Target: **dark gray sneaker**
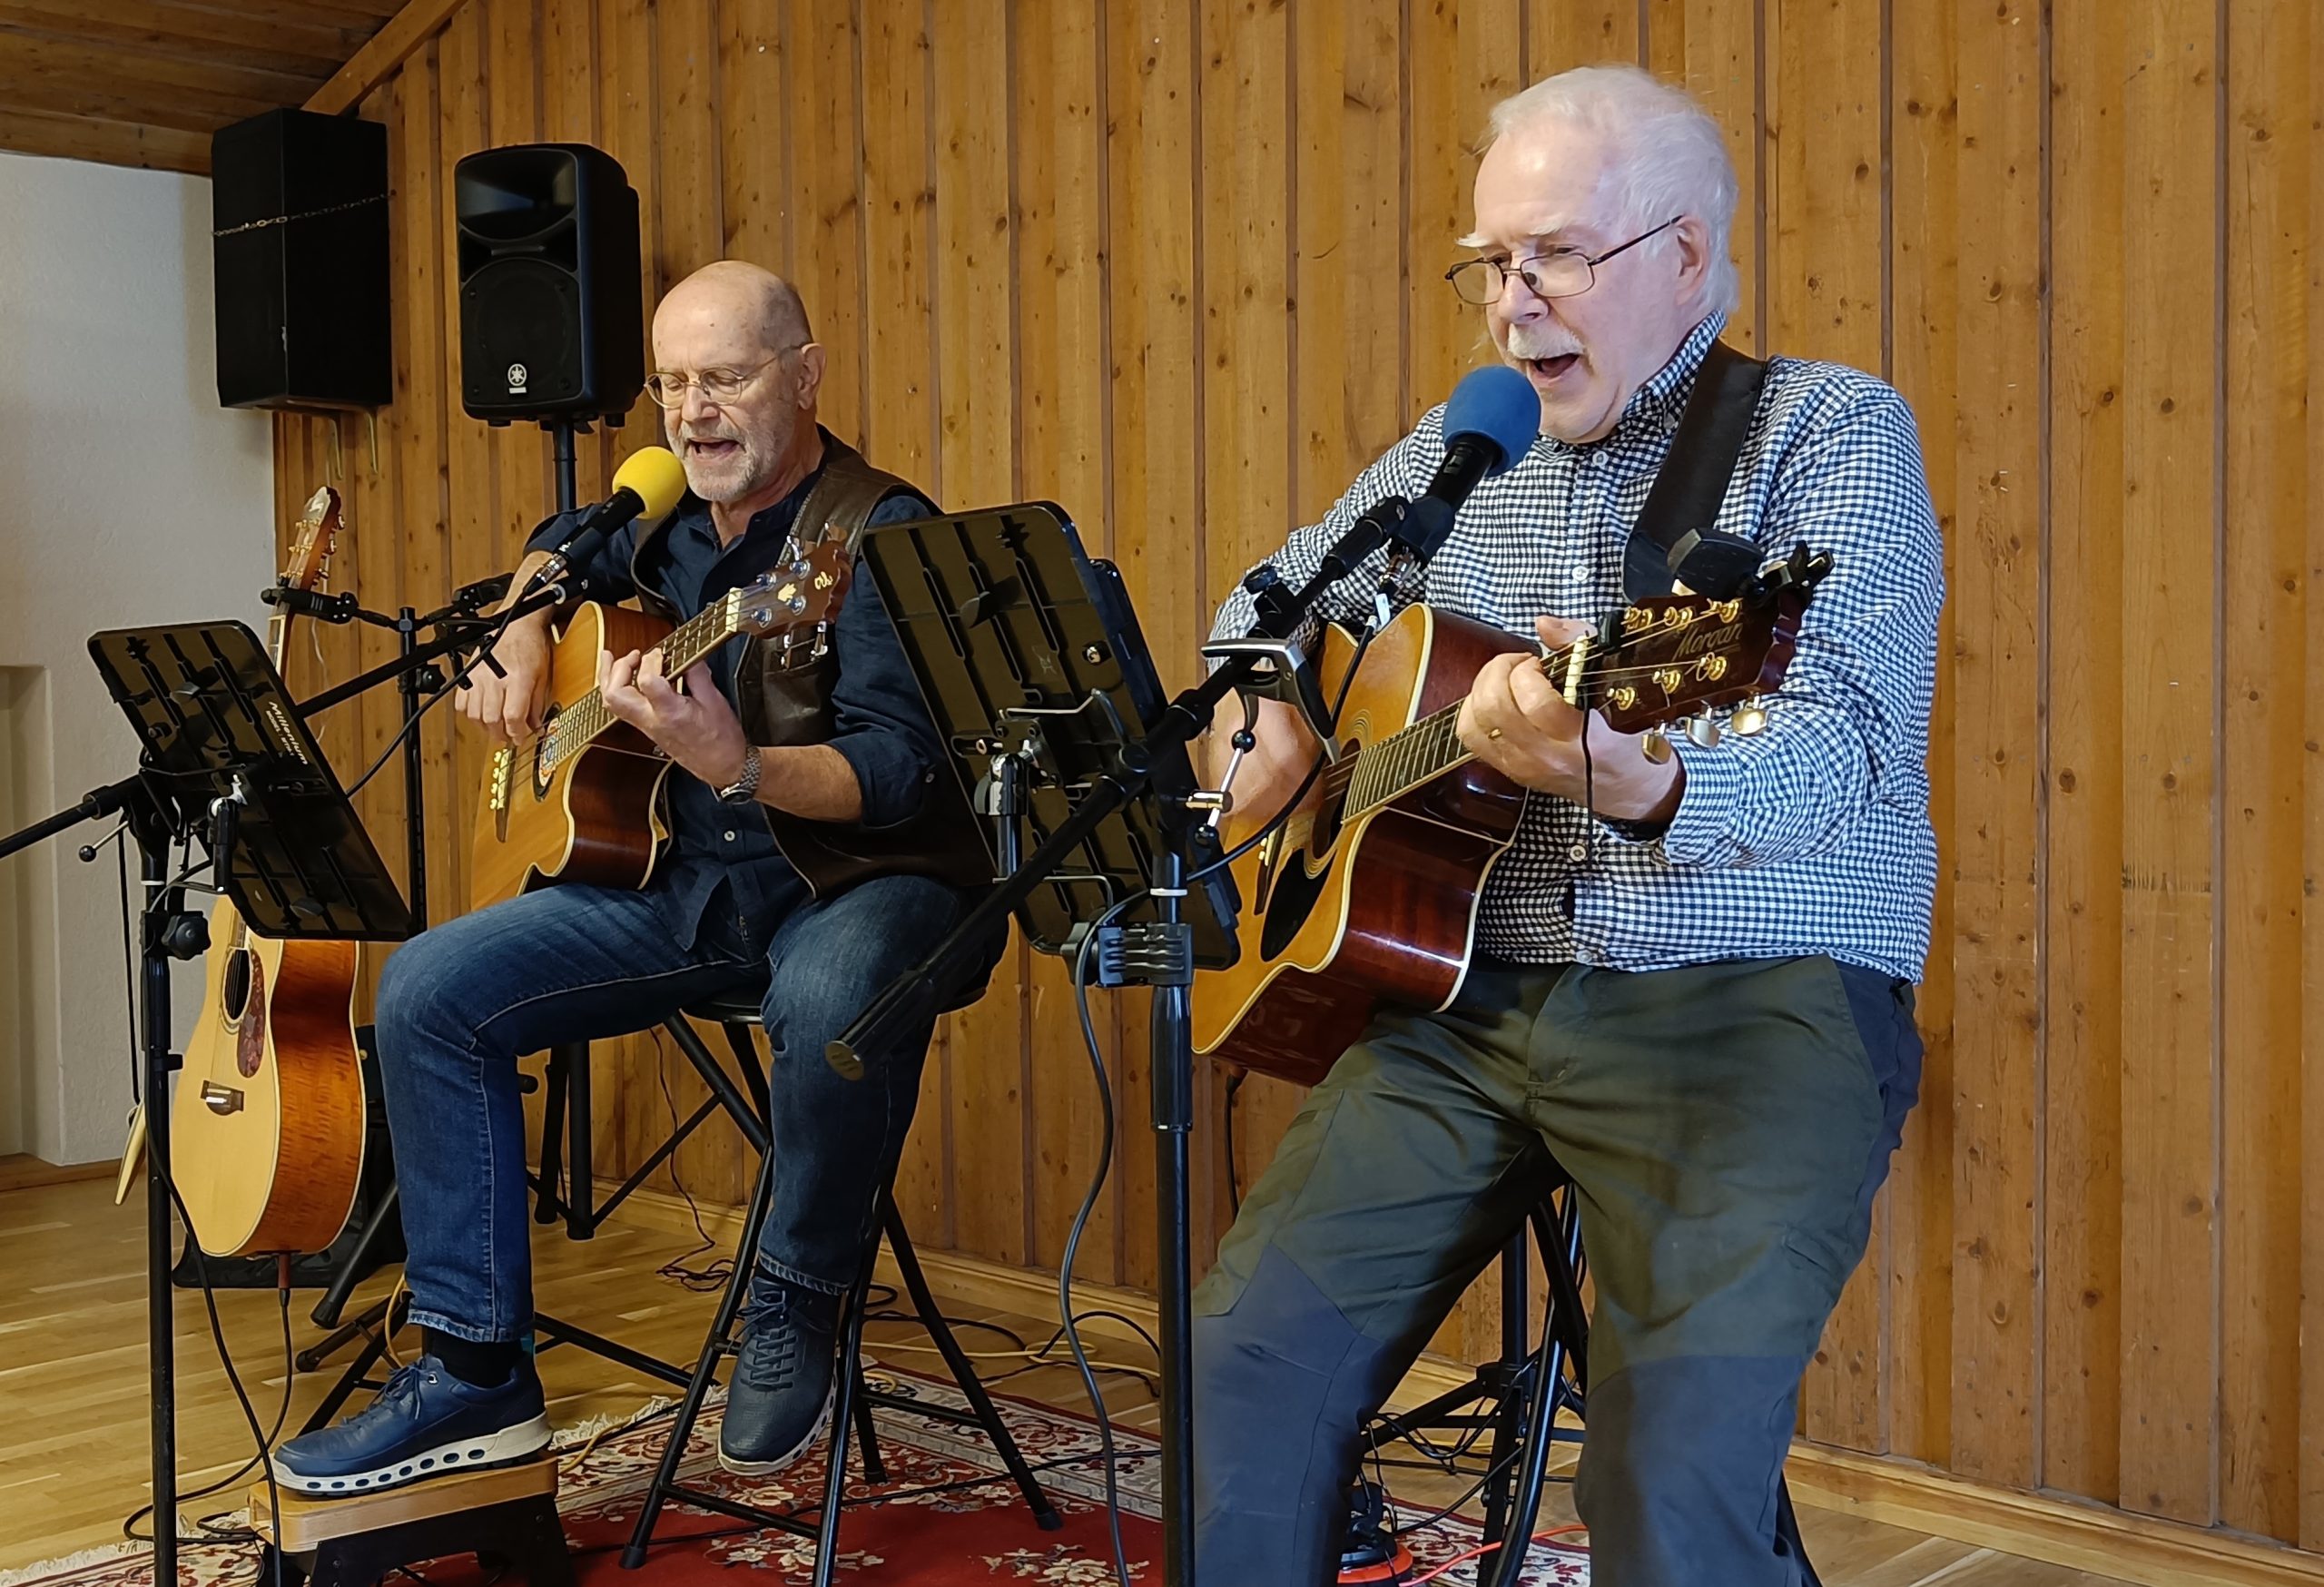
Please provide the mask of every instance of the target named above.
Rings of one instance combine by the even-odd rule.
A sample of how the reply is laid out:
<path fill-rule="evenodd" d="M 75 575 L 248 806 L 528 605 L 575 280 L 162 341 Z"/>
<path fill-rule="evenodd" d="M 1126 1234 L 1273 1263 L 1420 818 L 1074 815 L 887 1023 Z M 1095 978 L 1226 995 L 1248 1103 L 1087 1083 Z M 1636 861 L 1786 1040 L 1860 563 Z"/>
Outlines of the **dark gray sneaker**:
<path fill-rule="evenodd" d="M 719 1464 L 728 1471 L 743 1475 L 766 1475 L 784 1469 L 803 1455 L 827 1427 L 835 1396 L 839 1298 L 792 1284 L 762 1269 L 754 1271 L 743 1318 L 743 1337 L 732 1379 L 720 1438 Z"/>

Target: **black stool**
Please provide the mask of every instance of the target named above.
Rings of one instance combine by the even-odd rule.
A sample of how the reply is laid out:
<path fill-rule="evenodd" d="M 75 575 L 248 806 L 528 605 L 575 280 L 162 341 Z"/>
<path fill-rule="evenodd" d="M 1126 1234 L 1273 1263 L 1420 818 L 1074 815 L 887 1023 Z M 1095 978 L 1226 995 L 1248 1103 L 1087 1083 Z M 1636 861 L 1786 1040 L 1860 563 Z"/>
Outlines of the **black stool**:
<path fill-rule="evenodd" d="M 878 1204 L 880 1230 L 867 1245 L 861 1270 L 847 1298 L 822 1503 L 816 1511 L 792 1515 L 771 1512 L 678 1483 L 678 1467 L 721 1358 L 740 1349 L 734 1330 L 747 1295 L 759 1237 L 772 1199 L 774 1170 L 767 1118 L 767 1089 L 749 1029 L 761 1021 L 758 999 L 739 994 L 698 1004 L 687 1015 L 721 1023 L 752 1087 L 756 1111 L 744 1107 L 735 1119 L 761 1160 L 728 1281 L 621 1562 L 627 1570 L 643 1566 L 659 1513 L 671 1499 L 815 1541 L 814 1587 L 830 1587 L 834 1571 L 850 1429 L 861 1452 L 865 1479 L 875 1485 L 886 1480 L 872 1418 L 874 1406 L 885 1405 L 925 1417 L 980 1428 L 993 1444 L 1043 1531 L 1058 1530 L 1064 1522 L 1041 1488 L 931 1296 L 889 1187 L 883 1185 Z M 970 1407 L 963 1412 L 873 1389 L 863 1379 L 861 1353 L 866 1299 L 882 1233 L 896 1263 L 909 1298 Z M 743 1100 L 683 1015 L 666 1022 L 671 1034 L 706 1078 L 714 1073 L 720 1101 L 733 1112 Z"/>
<path fill-rule="evenodd" d="M 1561 1178 L 1510 1239 L 1500 1255 L 1502 1354 L 1478 1368 L 1466 1383 L 1404 1414 L 1377 1416 L 1364 1436 L 1367 1454 L 1414 1434 L 1443 1431 L 1470 1440 L 1489 1429 L 1487 1468 L 1497 1474 L 1485 1484 L 1484 1543 L 1500 1545 L 1513 1534 L 1529 1537 L 1554 1442 L 1581 1442 L 1580 1431 L 1556 1425 L 1561 1408 L 1586 1414 L 1587 1319 L 1579 1287 L 1587 1266 L 1580 1237 L 1578 1203 L 1571 1182 Z M 1530 1345 L 1529 1235 L 1540 1252 L 1549 1288 L 1539 1346 Z M 1524 1566 L 1526 1548 L 1498 1548 L 1491 1563 L 1480 1575 L 1481 1587 L 1516 1582 Z"/>
<path fill-rule="evenodd" d="M 1364 1437 L 1367 1454 L 1415 1432 L 1439 1431 L 1471 1436 L 1490 1428 L 1487 1469 L 1496 1474 L 1485 1484 L 1484 1543 L 1497 1544 L 1491 1565 L 1479 1574 L 1480 1587 L 1514 1587 L 1522 1571 L 1551 1449 L 1556 1442 L 1582 1443 L 1585 1437 L 1588 1321 L 1580 1286 L 1588 1267 L 1580 1232 L 1578 1198 L 1571 1181 L 1561 1174 L 1501 1252 L 1502 1349 L 1498 1359 L 1480 1366 L 1468 1382 L 1403 1414 L 1377 1416 Z M 1801 1587 L 1821 1587 L 1802 1542 L 1787 1484 L 1778 1477 L 1777 1535 L 1799 1565 Z M 1544 1268 L 1548 1302 L 1539 1345 L 1529 1351 L 1529 1234 Z M 1571 1409 L 1585 1429 L 1558 1426 L 1558 1412 Z M 1482 1400 L 1493 1403 L 1491 1411 L 1469 1410 Z"/>

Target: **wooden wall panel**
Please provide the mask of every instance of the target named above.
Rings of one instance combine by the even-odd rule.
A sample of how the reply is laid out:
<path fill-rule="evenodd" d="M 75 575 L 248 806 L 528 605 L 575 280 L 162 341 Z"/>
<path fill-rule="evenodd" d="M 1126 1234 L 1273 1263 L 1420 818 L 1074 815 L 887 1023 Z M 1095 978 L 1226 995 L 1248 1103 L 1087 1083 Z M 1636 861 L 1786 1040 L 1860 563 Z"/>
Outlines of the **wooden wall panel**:
<path fill-rule="evenodd" d="M 1467 225 L 1474 148 L 1496 98 L 1567 64 L 1636 58 L 1687 82 L 1728 134 L 1739 173 L 1738 344 L 1853 363 L 1890 378 L 1915 408 L 1951 577 L 1931 759 L 1943 873 L 1919 1012 L 1928 1050 L 1922 1094 L 1875 1231 L 1802 1398 L 1807 1436 L 1976 1476 L 2316 1546 L 2324 1543 L 2324 1375 L 2309 1362 L 2324 1247 L 2309 1169 L 2324 1153 L 2324 1089 L 2307 1081 L 2324 993 L 2324 930 L 2312 905 L 2324 842 L 2324 695 L 2308 677 L 2323 647 L 2316 314 L 2324 31 L 2308 0 L 2129 0 L 2118 6 L 1872 0 L 466 0 L 379 82 L 340 88 L 391 133 L 397 399 L 376 417 L 281 419 L 276 463 L 285 517 L 325 478 L 348 495 L 353 577 L 369 605 L 428 606 L 506 561 L 548 500 L 547 445 L 537 429 L 489 430 L 461 414 L 448 170 L 474 148 L 536 137 L 594 141 L 620 158 L 643 198 L 648 295 L 722 252 L 760 260 L 797 281 L 830 354 L 825 422 L 955 507 L 1049 496 L 1121 565 L 1167 681 L 1183 685 L 1218 596 L 1489 351 L 1439 277 Z M 986 1001 L 940 1035 L 901 1186 L 921 1239 L 998 1261 L 1052 1267 L 1096 1154 L 1094 1098 L 1063 970 L 1016 950 Z M 1096 1022 L 1121 1115 L 1118 1158 L 1079 1267 L 1088 1278 L 1151 1286 L 1156 1242 L 1143 1001 L 1098 994 Z M 1228 1164 L 1222 1077 L 1203 1071 L 1196 1227 L 1219 1229 L 1301 1099 L 1267 1081 L 1241 1088 Z M 601 1168 L 624 1170 L 696 1092 L 644 1039 L 598 1047 Z M 458 904 L 478 745 L 441 707 L 421 724 L 435 912 Z M 747 1169 L 732 1132 L 714 1126 L 679 1155 L 678 1182 L 709 1200 L 739 1198 Z M 388 746 L 399 715 L 382 695 L 333 714 L 325 743 L 350 773 Z M 386 654 L 386 636 L 326 628 L 292 646 L 301 687 Z M 646 404 L 580 447 L 583 497 L 661 422 Z M 1481 1290 L 1439 1336 L 1456 1354 L 1486 1349 L 1498 1311 Z M 392 765 L 361 796 L 391 854 L 403 797 Z"/>
<path fill-rule="evenodd" d="M 1769 151 L 1764 203 L 1768 221 L 1769 344 L 1776 349 L 1886 373 L 1882 292 L 1884 250 L 1881 172 L 1885 168 L 1885 119 L 1878 78 L 1847 70 L 1847 63 L 1879 54 L 1880 14 L 1825 0 L 1769 0 L 1764 26 L 1777 68 L 1765 81 L 1764 139 Z M 1856 1448 L 1885 1450 L 1878 1388 L 1883 1374 L 1884 1209 L 1865 1259 L 1847 1285 L 1802 1392 L 1802 1428 L 1808 1435 Z"/>
<path fill-rule="evenodd" d="M 936 69 L 934 96 L 936 207 L 935 308 L 940 500 L 955 511 L 1018 499 L 1018 286 L 1011 169 L 1016 136 L 1011 119 L 992 114 L 997 94 L 1004 104 L 1013 82 L 1011 7 L 996 0 L 964 1 L 931 8 Z M 1029 1260 L 1032 1196 L 1029 1147 L 1028 951 L 1019 940 L 1007 951 L 984 1000 L 956 1020 L 951 1052 L 953 1217 L 957 1242 L 1006 1262 Z"/>
<path fill-rule="evenodd" d="M 1956 518 L 1952 544 L 1951 714 L 1976 732 L 1955 734 L 1951 825 L 1953 972 L 1957 991 L 1952 1033 L 1955 1193 L 1955 1378 L 1966 1390 L 1953 1422 L 1955 1466 L 2014 1486 L 2035 1481 L 2039 1353 L 2039 1089 L 2043 1017 L 2037 954 L 2041 828 L 2047 813 L 2040 785 L 2041 698 L 2024 680 L 2038 668 L 2045 566 L 2040 420 L 2043 373 L 2041 104 L 2043 96 L 2041 8 L 2014 4 L 1960 12 L 1957 107 L 1959 191 L 1977 195 L 1977 223 L 1961 238 L 1954 314 L 1958 371 L 1976 371 L 1980 395 L 1959 404 L 1951 458 Z"/>
<path fill-rule="evenodd" d="M 1203 599 L 1210 562 L 1200 525 L 1206 467 L 1202 434 L 1202 371 L 1207 350 L 1202 311 L 1201 189 L 1204 169 L 1196 132 L 1200 16 L 1176 0 L 1135 0 L 1108 11 L 1107 165 L 1115 282 L 1110 315 L 1111 478 L 1117 558 L 1167 686 L 1184 687 L 1196 676 L 1196 646 L 1208 627 Z M 1157 1282 L 1156 1150 L 1145 1099 L 1150 1095 L 1144 993 L 1118 999 L 1122 1043 L 1119 1145 L 1116 1173 L 1122 1204 L 1119 1269 L 1124 1283 L 1150 1287 Z"/>
<path fill-rule="evenodd" d="M 864 319 L 862 350 L 871 368 L 882 371 L 880 399 L 865 414 L 861 443 L 885 466 L 928 492 L 937 490 L 936 363 L 928 354 L 934 342 L 935 180 L 930 103 L 933 66 L 927 15 L 917 8 L 887 5 L 865 19 L 862 96 L 882 111 L 866 121 L 862 175 L 865 258 L 881 261 L 866 281 L 876 287 L 876 310 Z M 948 1245 L 955 1238 L 950 1187 L 955 1173 L 949 1087 L 958 1021 L 947 1018 L 923 1070 L 919 1119 L 900 1165 L 896 1196 L 920 1237 Z"/>
<path fill-rule="evenodd" d="M 2050 415 L 2052 565 L 2074 573 L 2050 585 L 2047 684 L 2051 814 L 2046 864 L 2045 1205 L 2061 1212 L 2044 1224 L 2043 1479 L 2077 1493 L 2112 1495 L 2119 1486 L 2122 1195 L 2119 1130 L 2122 1087 L 2122 774 L 2115 747 L 2122 716 L 2123 576 L 2118 527 L 2125 488 L 2122 389 L 2126 315 L 2118 250 L 2131 191 L 2124 176 L 2120 89 L 2123 73 L 2115 28 L 2092 12 L 2071 12 L 2055 17 L 2052 73 L 2053 303 Z"/>
<path fill-rule="evenodd" d="M 2299 1208 L 2299 1266 L 2302 1276 L 2298 1336 L 2301 1343 L 2324 1337 L 2324 1286 L 2313 1276 L 2324 1272 L 2324 1198 L 2318 1181 L 2324 1176 L 2324 1087 L 2307 1082 L 2324 1044 L 2324 1022 L 2312 1011 L 2324 1007 L 2324 912 L 2310 902 L 2324 890 L 2324 690 L 2310 683 L 2305 691 L 2302 728 L 2300 974 L 2301 997 L 2300 1178 L 2296 1187 L 2271 1183 L 2265 1192 L 2272 1201 L 2290 1197 Z M 2308 112 L 2277 120 L 2271 135 L 2300 140 L 2309 171 L 2304 189 L 2288 182 L 2283 190 L 2289 206 L 2305 191 L 2307 288 L 2298 306 L 2305 310 L 2307 379 L 2297 411 L 2304 417 L 2307 458 L 2306 544 L 2298 565 L 2306 602 L 2302 677 L 2309 677 L 2324 656 L 2324 605 L 2311 597 L 2324 581 L 2324 294 L 2319 291 L 2319 260 L 2324 260 L 2324 163 L 2314 136 L 2324 114 L 2318 84 L 2324 82 L 2324 27 L 2317 27 L 2311 12 L 2305 71 L 2310 100 Z M 2303 1353 L 2298 1370 L 2295 1484 L 2299 1512 L 2296 1540 L 2304 1549 L 2324 1549 L 2324 1371 L 2315 1370 Z M 2285 1349 L 2280 1334 L 2268 1341 L 2270 1355 Z"/>
<path fill-rule="evenodd" d="M 1012 24 L 1012 74 L 1020 133 L 1014 147 L 1018 292 L 1019 494 L 1053 499 L 1066 511 L 1093 555 L 1110 555 L 1114 534 L 1107 491 L 1107 365 L 1101 167 L 1104 162 L 1099 0 L 1030 0 L 1018 6 Z M 1031 1261 L 1045 1269 L 1060 1266 L 1071 1226 L 1097 1168 L 1101 1117 L 1078 1016 L 1070 966 L 1049 955 L 1031 954 L 1027 964 Z M 1099 1279 L 1115 1272 L 1116 1202 L 1108 1196 L 1096 1205 L 1076 1270 Z M 1118 1047 L 1110 995 L 1092 993 L 1092 1020 L 1112 1085 L 1119 1089 Z"/>
<path fill-rule="evenodd" d="M 2127 338 L 2122 388 L 2125 485 L 2122 523 L 2123 715 L 2119 724 L 2123 799 L 2122 1129 L 2123 1351 L 2121 1501 L 2127 1507 L 2198 1523 L 2215 1518 L 2219 1305 L 2189 1306 L 2188 1295 L 2218 1296 L 2217 939 L 2219 547 L 2219 274 L 2211 240 L 2218 235 L 2218 15 L 2211 3 L 2164 0 L 2127 18 L 2122 32 L 2124 161 L 2136 221 L 2122 232 Z"/>
<path fill-rule="evenodd" d="M 1954 454 L 1958 417 L 1960 350 L 1955 338 L 1935 333 L 1954 318 L 1961 254 L 1956 41 L 1953 9 L 1921 5 L 1893 15 L 1891 85 L 1890 275 L 1891 377 L 1916 413 L 1934 506 L 1949 550 L 1958 543 Z M 1941 947 L 1931 957 L 1915 1004 L 1924 1042 L 1920 1105 L 1912 1110 L 1884 1198 L 1888 1362 L 1884 1394 L 1889 1452 L 1940 1464 L 1950 1456 L 1952 1429 L 1954 1109 L 1953 1031 L 1955 1000 L 1953 956 Z M 1950 768 L 1956 747 L 1955 691 L 1939 689 L 1931 726 L 1930 765 Z M 1955 830 L 1954 778 L 1933 777 L 1932 821 L 1940 833 Z M 1954 936 L 1954 888 L 1941 887 L 1934 913 L 1932 941 L 1948 944 Z M 1949 603 L 1940 626 L 1939 655 L 1951 656 L 1957 607 Z"/>
<path fill-rule="evenodd" d="M 2301 869 L 2283 862 L 2301 851 L 2308 667 L 2286 663 L 2305 655 L 2311 511 L 2306 416 L 2309 355 L 2310 192 L 2315 115 L 2314 13 L 2240 4 L 2227 15 L 2225 211 L 2249 221 L 2229 234 L 2225 300 L 2225 550 L 2222 797 L 2221 1097 L 2222 1138 L 2219 1519 L 2259 1534 L 2298 1536 L 2300 1360 L 2280 1342 L 2299 1337 L 2302 1079 Z"/>

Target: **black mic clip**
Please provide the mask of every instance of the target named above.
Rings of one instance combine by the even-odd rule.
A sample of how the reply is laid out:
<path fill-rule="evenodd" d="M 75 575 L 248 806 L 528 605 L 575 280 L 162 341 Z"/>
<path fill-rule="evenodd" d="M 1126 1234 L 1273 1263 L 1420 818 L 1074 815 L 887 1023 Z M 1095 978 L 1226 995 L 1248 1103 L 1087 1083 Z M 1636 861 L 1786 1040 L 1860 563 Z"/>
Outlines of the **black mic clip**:
<path fill-rule="evenodd" d="M 513 577 L 510 573 L 504 573 L 462 586 L 454 592 L 451 604 L 455 609 L 471 615 L 480 614 L 484 608 L 507 595 Z"/>
<path fill-rule="evenodd" d="M 212 800 L 209 807 L 212 823 L 209 843 L 212 870 L 212 878 L 220 892 L 224 891 L 231 872 L 232 850 L 238 833 L 241 811 L 249 802 L 248 787 L 240 773 L 231 774 L 229 792 Z"/>
<path fill-rule="evenodd" d="M 287 586 L 276 586 L 261 591 L 261 598 L 263 603 L 281 608 L 289 613 L 339 625 L 352 621 L 359 608 L 352 591 L 324 595 Z"/>

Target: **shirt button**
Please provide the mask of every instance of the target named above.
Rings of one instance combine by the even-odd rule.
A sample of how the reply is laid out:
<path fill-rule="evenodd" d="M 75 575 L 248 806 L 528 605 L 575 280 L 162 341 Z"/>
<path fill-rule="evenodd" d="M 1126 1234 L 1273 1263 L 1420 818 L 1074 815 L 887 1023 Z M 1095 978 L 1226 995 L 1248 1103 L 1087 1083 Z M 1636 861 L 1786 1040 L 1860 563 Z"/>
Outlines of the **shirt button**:
<path fill-rule="evenodd" d="M 732 830 L 728 830 L 723 833 L 724 841 L 732 843 L 737 840 L 737 833 Z"/>
<path fill-rule="evenodd" d="M 1571 574 L 1574 578 L 1585 581 L 1592 577 L 1594 570 L 1589 563 L 1579 562 L 1572 566 Z"/>

